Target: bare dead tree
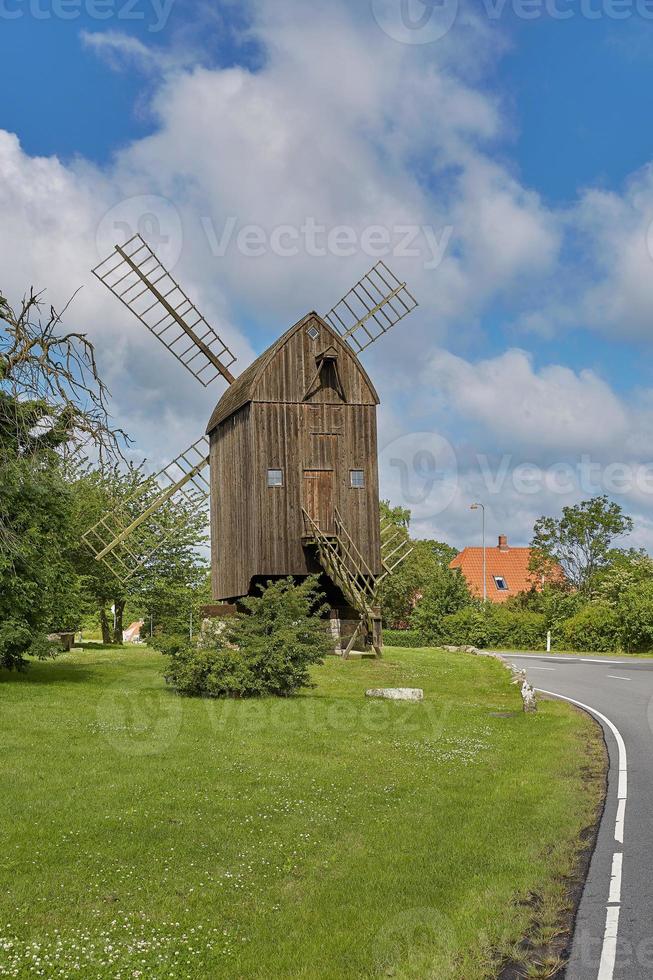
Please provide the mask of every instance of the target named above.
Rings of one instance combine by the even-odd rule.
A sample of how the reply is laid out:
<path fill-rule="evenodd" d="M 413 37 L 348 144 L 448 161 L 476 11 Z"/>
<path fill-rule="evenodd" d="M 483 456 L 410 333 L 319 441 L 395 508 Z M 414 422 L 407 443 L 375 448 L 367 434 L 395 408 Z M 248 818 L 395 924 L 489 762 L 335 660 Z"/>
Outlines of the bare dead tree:
<path fill-rule="evenodd" d="M 34 443 L 45 434 L 51 434 L 65 454 L 77 454 L 86 447 L 94 447 L 100 461 L 123 458 L 122 450 L 129 440 L 124 430 L 112 426 L 108 406 L 110 393 L 99 375 L 93 345 L 83 333 L 65 331 L 62 327 L 62 319 L 70 305 L 71 299 L 60 315 L 51 305 L 47 314 L 43 316 L 43 294 L 30 289 L 16 312 L 0 293 L 0 394 L 4 395 L 3 404 L 5 412 L 13 406 L 14 421 L 17 427 L 31 426 L 28 432 L 17 432 L 18 440 Z M 16 409 L 30 404 L 39 405 L 34 415 Z"/>

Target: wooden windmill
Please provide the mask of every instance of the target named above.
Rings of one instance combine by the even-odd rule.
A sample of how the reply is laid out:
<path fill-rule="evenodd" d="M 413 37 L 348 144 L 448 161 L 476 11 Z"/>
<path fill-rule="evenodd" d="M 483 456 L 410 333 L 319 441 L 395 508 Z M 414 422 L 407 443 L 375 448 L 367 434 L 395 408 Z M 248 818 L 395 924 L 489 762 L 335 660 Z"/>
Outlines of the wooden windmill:
<path fill-rule="evenodd" d="M 378 655 L 381 649 L 380 614 L 377 597 L 380 584 L 410 552 L 408 543 L 391 525 L 380 527 L 376 421 L 377 393 L 358 356 L 418 305 L 414 298 L 382 261 L 378 263 L 323 317 L 313 311 L 300 319 L 236 379 L 231 370 L 236 358 L 166 270 L 146 242 L 137 234 L 96 267 L 94 273 L 205 387 L 222 377 L 230 384 L 213 411 L 205 435 L 162 470 L 154 480 L 161 494 L 135 495 L 83 535 L 94 554 L 124 580 L 140 570 L 170 527 L 156 518 L 173 501 L 204 507 L 210 499 L 213 591 L 215 601 L 231 607 L 269 579 L 320 572 L 332 611 L 334 634 L 348 654 L 361 630 Z M 347 641 L 345 622 L 354 622 Z"/>

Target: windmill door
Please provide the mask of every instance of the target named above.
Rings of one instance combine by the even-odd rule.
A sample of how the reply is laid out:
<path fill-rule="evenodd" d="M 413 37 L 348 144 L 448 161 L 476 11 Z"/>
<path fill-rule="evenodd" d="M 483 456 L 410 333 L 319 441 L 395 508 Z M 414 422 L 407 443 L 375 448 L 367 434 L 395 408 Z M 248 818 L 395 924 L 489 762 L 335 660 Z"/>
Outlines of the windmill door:
<path fill-rule="evenodd" d="M 334 521 L 334 470 L 304 470 L 303 479 L 303 494 L 305 510 L 321 531 L 326 534 L 335 534 Z"/>

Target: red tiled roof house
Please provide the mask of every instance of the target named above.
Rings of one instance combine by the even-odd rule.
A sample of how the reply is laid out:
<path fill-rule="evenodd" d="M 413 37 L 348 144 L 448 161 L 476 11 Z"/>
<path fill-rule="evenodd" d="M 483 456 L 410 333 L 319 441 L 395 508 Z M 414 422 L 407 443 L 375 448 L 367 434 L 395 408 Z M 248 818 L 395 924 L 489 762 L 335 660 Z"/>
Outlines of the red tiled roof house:
<path fill-rule="evenodd" d="M 509 597 L 525 591 L 530 591 L 535 583 L 533 576 L 529 569 L 531 549 L 527 547 L 509 547 L 507 536 L 501 535 L 498 540 L 498 547 L 486 547 L 486 584 L 488 600 L 495 602 L 505 602 Z M 483 547 L 466 547 L 450 563 L 451 568 L 461 570 L 473 596 L 483 598 Z M 535 588 L 541 588 L 541 582 Z"/>

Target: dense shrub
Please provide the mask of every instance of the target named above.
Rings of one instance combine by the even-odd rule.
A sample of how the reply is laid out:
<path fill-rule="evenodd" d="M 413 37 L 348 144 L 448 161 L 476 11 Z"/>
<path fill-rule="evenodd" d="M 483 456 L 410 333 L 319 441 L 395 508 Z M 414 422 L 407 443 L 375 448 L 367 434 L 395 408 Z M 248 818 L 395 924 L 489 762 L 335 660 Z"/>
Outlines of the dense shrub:
<path fill-rule="evenodd" d="M 536 650 L 544 649 L 546 645 L 546 620 L 543 614 L 527 611 L 515 611 L 503 606 L 496 605 L 487 610 L 487 645 L 493 648 Z"/>
<path fill-rule="evenodd" d="M 623 594 L 616 608 L 620 624 L 620 644 L 622 649 L 627 652 L 645 652 L 653 650 L 653 583 L 645 582 L 630 589 Z"/>
<path fill-rule="evenodd" d="M 417 630 L 409 629 L 403 630 L 383 629 L 383 636 L 384 643 L 389 646 L 407 648 L 415 648 L 426 647 L 435 645 L 432 638 Z"/>
<path fill-rule="evenodd" d="M 471 645 L 479 647 L 533 650 L 544 649 L 546 642 L 546 620 L 543 614 L 511 609 L 501 606 L 488 603 L 485 608 L 479 605 L 465 607 L 452 614 L 442 617 L 436 630 L 429 634 L 412 631 L 405 631 L 413 636 L 420 637 L 421 643 L 407 643 L 404 645 L 445 645 L 462 646 Z M 386 642 L 390 642 L 387 631 L 385 631 Z"/>
<path fill-rule="evenodd" d="M 595 652 L 609 652 L 619 649 L 620 643 L 620 629 L 619 616 L 612 607 L 602 602 L 592 602 L 581 608 L 577 613 L 562 624 L 559 638 L 561 642 L 556 641 L 556 645 L 563 645 L 566 649 Z"/>
<path fill-rule="evenodd" d="M 438 640 L 441 644 L 458 646 L 469 645 L 483 647 L 487 645 L 488 639 L 488 618 L 480 608 L 469 607 L 442 618 Z"/>
<path fill-rule="evenodd" d="M 291 578 L 268 584 L 260 596 L 242 600 L 248 611 L 225 621 L 223 630 L 213 630 L 210 642 L 191 646 L 174 638 L 156 642 L 168 654 L 170 665 L 165 679 L 181 694 L 189 696 L 222 697 L 290 696 L 300 688 L 310 686 L 310 666 L 321 662 L 334 647 L 326 623 L 319 615 L 324 611 L 316 577 L 312 577 L 296 586 Z"/>
<path fill-rule="evenodd" d="M 222 697 L 253 697 L 268 693 L 263 682 L 252 669 L 239 649 L 205 649 L 186 646 L 175 653 L 171 659 L 171 666 L 165 678 L 180 694 L 187 696 Z"/>
<path fill-rule="evenodd" d="M 644 583 L 623 593 L 616 604 L 599 600 L 587 601 L 572 615 L 561 621 L 550 617 L 550 609 L 540 612 L 531 611 L 516 604 L 502 605 L 488 603 L 485 609 L 477 604 L 441 618 L 430 631 L 416 630 L 384 630 L 384 642 L 390 646 L 419 648 L 448 645 L 513 650 L 545 650 L 547 630 L 552 629 L 554 648 L 573 651 L 642 653 L 653 650 L 653 583 Z M 578 597 L 572 596 L 567 608 L 578 606 Z"/>

